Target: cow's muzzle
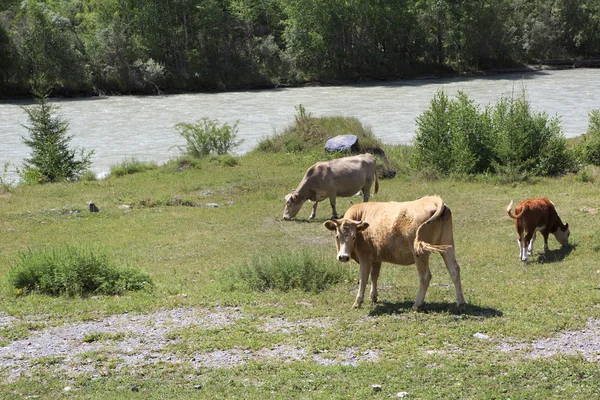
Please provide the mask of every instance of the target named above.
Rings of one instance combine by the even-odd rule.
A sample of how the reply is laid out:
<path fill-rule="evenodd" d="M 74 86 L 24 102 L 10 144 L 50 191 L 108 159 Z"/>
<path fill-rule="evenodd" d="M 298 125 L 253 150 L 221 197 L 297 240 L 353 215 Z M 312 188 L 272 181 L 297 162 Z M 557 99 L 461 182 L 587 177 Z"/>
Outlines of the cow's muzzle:
<path fill-rule="evenodd" d="M 347 262 L 351 259 L 350 258 L 348 254 L 338 254 L 337 259 L 338 257 L 338 261 L 343 262 Z"/>

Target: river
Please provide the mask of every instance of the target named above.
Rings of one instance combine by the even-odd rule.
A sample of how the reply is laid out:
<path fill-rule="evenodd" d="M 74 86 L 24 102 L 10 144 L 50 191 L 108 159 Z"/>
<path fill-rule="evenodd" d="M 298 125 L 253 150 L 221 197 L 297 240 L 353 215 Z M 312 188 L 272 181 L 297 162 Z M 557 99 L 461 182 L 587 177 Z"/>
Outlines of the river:
<path fill-rule="evenodd" d="M 180 122 L 192 122 L 205 117 L 232 124 L 239 120 L 238 136 L 245 141 L 236 150 L 236 154 L 242 154 L 252 149 L 262 139 L 281 131 L 293 122 L 297 104 L 301 104 L 314 116 L 354 116 L 371 129 L 386 144 L 410 143 L 415 131 L 415 118 L 428 108 L 433 95 L 442 88 L 450 97 L 461 91 L 482 106 L 493 104 L 502 96 L 519 95 L 523 87 L 533 110 L 546 112 L 550 116 L 560 116 L 564 135 L 571 138 L 587 131 L 589 110 L 600 108 L 600 69 L 574 69 L 565 70 L 497 74 L 485 77 L 437 78 L 339 86 L 325 86 L 230 92 L 155 96 L 117 96 L 52 100 L 60 109 L 59 114 L 70 121 L 71 146 L 94 150 L 92 170 L 101 176 L 109 171 L 111 166 L 133 159 L 162 163 L 179 154 L 178 146 L 185 143 L 173 126 Z M 15 181 L 18 177 L 14 171 L 31 152 L 21 139 L 29 133 L 22 125 L 28 123 L 23 107 L 32 103 L 24 101 L 2 101 L 0 105 L 0 166 L 10 163 L 9 173 L 0 172 L 3 181 Z"/>

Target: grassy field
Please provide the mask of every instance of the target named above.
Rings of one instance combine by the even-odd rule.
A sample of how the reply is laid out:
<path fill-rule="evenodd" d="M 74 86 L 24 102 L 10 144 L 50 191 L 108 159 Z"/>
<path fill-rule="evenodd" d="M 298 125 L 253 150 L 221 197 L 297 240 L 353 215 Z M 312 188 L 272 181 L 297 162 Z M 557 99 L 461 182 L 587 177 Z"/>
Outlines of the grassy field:
<path fill-rule="evenodd" d="M 133 320 L 165 310 L 191 310 L 200 314 L 197 323 L 168 326 L 161 347 L 136 365 L 128 366 L 128 353 L 118 349 L 134 334 L 126 331 L 108 334 L 86 330 L 73 350 L 88 349 L 76 357 L 33 357 L 18 374 L 10 363 L 0 364 L 0 398 L 40 397 L 95 398 L 393 398 L 406 391 L 405 398 L 594 398 L 600 393 L 599 353 L 542 352 L 545 345 L 561 335 L 596 328 L 600 319 L 600 240 L 598 171 L 588 168 L 585 180 L 579 175 L 504 186 L 493 179 L 425 181 L 405 174 L 380 182 L 380 191 L 372 201 L 408 201 L 427 194 L 439 194 L 453 211 L 457 254 L 467 306 L 463 313 L 454 313 L 455 292 L 440 256 L 432 255 L 432 282 L 423 312 L 410 311 L 419 286 L 414 266 L 383 265 L 378 303 L 351 310 L 356 292 L 358 264 L 346 264 L 350 279 L 317 292 L 231 290 L 220 282 L 231 268 L 261 257 L 305 252 L 334 260 L 335 250 L 333 235 L 322 225 L 332 212 L 327 202 L 320 203 L 316 221 L 307 221 L 311 208 L 307 203 L 294 221 L 283 221 L 283 196 L 298 184 L 307 167 L 319 159 L 319 154 L 286 155 L 249 153 L 230 168 L 206 161 L 196 168 L 180 170 L 173 164 L 144 172 L 97 181 L 18 187 L 0 193 L 0 322 L 0 343 L 4 348 L 60 327 L 102 321 L 125 314 Z M 95 246 L 107 252 L 115 263 L 142 269 L 154 278 L 155 288 L 120 296 L 52 297 L 36 294 L 19 296 L 7 285 L 5 277 L 21 251 L 58 245 Z M 513 222 L 504 212 L 509 201 L 541 196 L 550 198 L 571 228 L 571 246 L 562 250 L 552 236 L 549 241 L 550 251 L 543 255 L 540 236 L 528 265 L 520 263 Z M 344 212 L 357 198 L 338 198 L 338 212 Z M 93 200 L 101 212 L 88 213 L 87 202 Z M 204 323 L 223 316 L 228 323 Z M 148 322 L 148 337 L 159 326 Z"/>

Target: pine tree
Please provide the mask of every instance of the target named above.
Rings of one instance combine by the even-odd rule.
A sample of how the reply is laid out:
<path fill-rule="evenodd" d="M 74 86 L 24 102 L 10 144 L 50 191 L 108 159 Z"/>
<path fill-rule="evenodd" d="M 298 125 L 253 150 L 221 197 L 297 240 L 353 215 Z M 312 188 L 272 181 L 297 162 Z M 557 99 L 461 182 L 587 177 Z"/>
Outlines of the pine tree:
<path fill-rule="evenodd" d="M 24 160 L 24 168 L 21 175 L 26 183 L 37 183 L 54 182 L 66 180 L 76 180 L 89 168 L 93 151 L 87 152 L 83 149 L 70 149 L 69 144 L 73 137 L 67 134 L 69 126 L 69 121 L 62 118 L 56 113 L 60 108 L 48 102 L 48 91 L 35 90 L 33 94 L 37 105 L 30 107 L 21 107 L 27 113 L 30 125 L 23 125 L 29 132 L 30 138 L 23 137 L 24 143 L 32 149 L 31 157 Z M 76 159 L 76 153 L 80 154 L 80 159 Z"/>

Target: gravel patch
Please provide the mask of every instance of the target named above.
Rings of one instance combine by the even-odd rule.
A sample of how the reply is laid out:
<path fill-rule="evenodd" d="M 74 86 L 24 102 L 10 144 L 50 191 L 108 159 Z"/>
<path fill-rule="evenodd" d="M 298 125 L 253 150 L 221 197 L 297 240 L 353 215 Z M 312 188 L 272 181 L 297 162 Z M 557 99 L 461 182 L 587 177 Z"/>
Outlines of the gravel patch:
<path fill-rule="evenodd" d="M 600 362 L 600 320 L 589 320 L 587 326 L 581 330 L 567 331 L 555 337 L 551 338 L 537 340 L 530 343 L 504 342 L 499 346 L 500 351 L 506 352 L 519 351 L 528 351 L 527 356 L 533 358 L 544 358 L 551 357 L 558 354 L 569 355 L 579 354 L 588 361 L 593 362 Z"/>
<path fill-rule="evenodd" d="M 297 321 L 291 321 L 285 318 L 267 318 L 265 324 L 265 331 L 272 333 L 296 334 L 301 333 L 308 329 L 314 328 L 321 329 L 332 327 L 335 321 L 329 318 L 310 319 Z"/>
<path fill-rule="evenodd" d="M 213 351 L 194 355 L 188 358 L 168 351 L 167 346 L 181 341 L 173 331 L 193 326 L 208 330 L 233 324 L 239 319 L 247 317 L 237 308 L 217 307 L 213 309 L 180 308 L 145 314 L 120 314 L 97 320 L 65 324 L 33 332 L 29 337 L 12 342 L 0 349 L 0 378 L 9 381 L 32 376 L 37 368 L 51 368 L 56 373 L 69 377 L 75 377 L 82 374 L 91 374 L 94 378 L 108 375 L 111 370 L 128 371 L 133 368 L 162 363 L 190 363 L 193 367 L 232 368 L 251 361 L 262 362 L 275 360 L 284 362 L 301 361 L 311 361 L 323 365 L 357 365 L 361 362 L 371 362 L 379 360 L 379 352 L 370 350 L 361 353 L 354 349 L 324 354 L 309 355 L 307 350 L 300 346 L 282 345 L 252 351 L 240 348 Z M 327 329 L 337 322 L 330 318 L 321 318 L 292 321 L 285 318 L 265 318 L 261 328 L 266 332 L 282 334 L 298 334 L 308 329 Z M 21 322 L 16 318 L 0 313 L 0 326 L 7 328 Z M 26 320 L 43 320 L 36 315 Z"/>
<path fill-rule="evenodd" d="M 164 310 L 149 314 L 134 315 L 126 314 L 115 315 L 101 320 L 74 323 L 50 328 L 34 333 L 28 338 L 12 342 L 4 347 L 0 347 L 0 376 L 4 375 L 7 379 L 12 380 L 22 375 L 29 376 L 32 368 L 42 360 L 53 360 L 52 364 L 59 369 L 63 368 L 82 373 L 95 370 L 89 357 L 80 356 L 95 352 L 105 352 L 122 360 L 117 367 L 142 365 L 168 360 L 170 356 L 164 354 L 163 350 L 168 343 L 175 342 L 168 338 L 168 333 L 174 330 L 196 325 L 209 329 L 231 324 L 245 315 L 232 308 L 217 308 L 210 310 L 198 310 L 190 308 L 181 308 L 170 310 Z M 91 334 L 123 335 L 122 339 L 112 340 L 85 341 L 87 335 Z"/>

